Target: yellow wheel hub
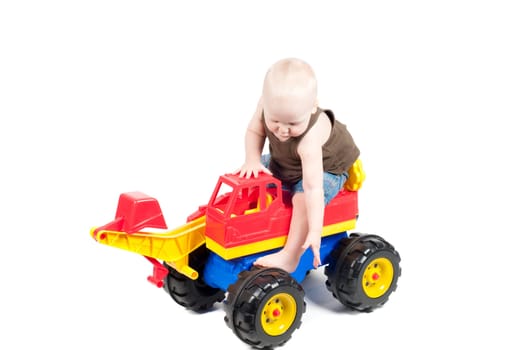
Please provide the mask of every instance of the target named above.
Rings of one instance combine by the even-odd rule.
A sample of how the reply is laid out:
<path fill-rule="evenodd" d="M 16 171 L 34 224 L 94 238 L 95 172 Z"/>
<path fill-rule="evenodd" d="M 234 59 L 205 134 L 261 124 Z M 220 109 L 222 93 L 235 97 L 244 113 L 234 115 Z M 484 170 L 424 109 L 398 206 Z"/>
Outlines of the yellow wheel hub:
<path fill-rule="evenodd" d="M 278 293 L 268 300 L 261 313 L 261 322 L 263 330 L 270 336 L 278 336 L 283 334 L 290 328 L 294 321 L 297 313 L 296 301 L 289 293 Z"/>
<path fill-rule="evenodd" d="M 372 260 L 365 270 L 363 275 L 362 284 L 363 289 L 366 295 L 371 298 L 378 298 L 385 294 L 389 289 L 393 280 L 394 270 L 392 263 L 386 258 L 378 258 L 373 260 Z"/>

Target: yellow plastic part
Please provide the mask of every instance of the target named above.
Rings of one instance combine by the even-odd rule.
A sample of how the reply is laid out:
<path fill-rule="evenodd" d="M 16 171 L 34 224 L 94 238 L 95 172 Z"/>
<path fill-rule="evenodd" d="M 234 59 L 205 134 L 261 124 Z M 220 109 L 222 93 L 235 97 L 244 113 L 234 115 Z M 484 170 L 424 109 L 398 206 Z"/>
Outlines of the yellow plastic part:
<path fill-rule="evenodd" d="M 250 209 L 244 211 L 244 215 L 252 214 L 260 211 L 260 200 L 258 199 L 256 208 Z M 266 206 L 267 208 L 272 201 L 273 199 L 274 198 L 270 195 L 272 194 L 267 193 L 266 196 Z M 233 215 L 234 214 L 231 214 L 231 218 Z"/>
<path fill-rule="evenodd" d="M 344 188 L 349 191 L 357 191 L 361 188 L 364 181 L 366 177 L 365 173 L 363 169 L 362 162 L 360 159 L 357 159 L 350 168 L 348 172 L 349 172 L 349 176 L 348 180 L 344 183 Z"/>
<path fill-rule="evenodd" d="M 95 239 L 100 243 L 164 261 L 179 272 L 192 279 L 196 279 L 199 274 L 188 265 L 188 255 L 193 251 L 205 243 L 205 215 L 175 229 L 161 233 L 139 232 L 130 234 L 118 231 L 110 231 L 102 230 L 96 233 Z M 95 228 L 92 228 L 92 237 Z"/>
<path fill-rule="evenodd" d="M 195 280 L 199 277 L 199 273 L 188 265 L 188 254 L 181 259 L 177 261 L 165 261 L 166 263 L 180 273 L 188 277 L 193 280 Z"/>
<path fill-rule="evenodd" d="M 206 244 L 207 248 L 222 257 L 223 259 L 228 260 L 240 257 L 265 251 L 277 248 L 283 247 L 285 244 L 287 236 L 278 237 L 256 242 L 229 248 L 224 247 L 215 241 L 209 238 L 206 239 Z M 352 220 L 340 222 L 340 223 L 324 226 L 322 232 L 322 237 L 331 235 L 351 230 L 355 228 L 356 223 L 356 219 L 352 219 Z"/>
<path fill-rule="evenodd" d="M 393 280 L 394 272 L 393 266 L 390 260 L 386 258 L 378 258 L 371 261 L 365 269 L 362 280 L 362 286 L 366 295 L 371 298 L 378 298 L 385 294 L 389 289 Z"/>
<path fill-rule="evenodd" d="M 262 328 L 264 332 L 271 336 L 278 336 L 283 334 L 288 331 L 296 318 L 297 308 L 296 302 L 293 296 L 288 293 L 278 293 L 270 298 L 262 309 L 260 317 Z"/>

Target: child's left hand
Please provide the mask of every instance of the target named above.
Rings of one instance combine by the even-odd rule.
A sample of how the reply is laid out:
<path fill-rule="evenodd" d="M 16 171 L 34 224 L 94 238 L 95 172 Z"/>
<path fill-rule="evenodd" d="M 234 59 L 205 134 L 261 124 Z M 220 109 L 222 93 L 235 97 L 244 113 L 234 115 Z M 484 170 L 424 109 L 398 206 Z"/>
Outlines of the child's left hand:
<path fill-rule="evenodd" d="M 307 237 L 302 247 L 304 249 L 306 249 L 311 248 L 314 256 L 313 263 L 314 268 L 318 268 L 319 267 L 321 263 L 320 258 L 320 254 L 321 236 L 319 232 L 315 232 L 311 233 L 312 232 L 308 233 Z"/>

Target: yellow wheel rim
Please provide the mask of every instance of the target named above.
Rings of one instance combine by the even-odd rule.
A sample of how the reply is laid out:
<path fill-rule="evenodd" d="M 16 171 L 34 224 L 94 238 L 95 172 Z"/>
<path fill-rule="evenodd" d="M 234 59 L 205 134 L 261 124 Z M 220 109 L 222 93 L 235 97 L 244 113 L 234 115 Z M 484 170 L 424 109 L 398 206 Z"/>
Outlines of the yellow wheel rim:
<path fill-rule="evenodd" d="M 284 293 L 278 293 L 268 300 L 261 313 L 261 322 L 264 332 L 271 336 L 278 336 L 284 334 L 292 325 L 295 319 L 297 311 L 296 301 L 290 294 Z"/>
<path fill-rule="evenodd" d="M 378 298 L 385 294 L 389 289 L 393 280 L 394 272 L 393 266 L 390 260 L 386 258 L 378 258 L 371 261 L 364 271 L 362 282 L 363 289 L 366 295 L 371 298 Z"/>

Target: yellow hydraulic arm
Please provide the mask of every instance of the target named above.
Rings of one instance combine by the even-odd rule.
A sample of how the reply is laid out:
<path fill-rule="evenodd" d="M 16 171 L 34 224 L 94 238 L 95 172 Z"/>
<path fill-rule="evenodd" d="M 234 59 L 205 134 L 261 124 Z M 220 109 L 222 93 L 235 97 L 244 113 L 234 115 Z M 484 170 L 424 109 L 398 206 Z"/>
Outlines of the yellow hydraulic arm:
<path fill-rule="evenodd" d="M 139 254 L 149 258 L 157 259 L 163 261 L 175 269 L 182 274 L 192 279 L 198 278 L 199 273 L 188 265 L 188 258 L 190 253 L 205 243 L 205 216 L 202 216 L 175 229 L 163 233 L 139 232 L 129 233 L 121 231 L 116 231 L 94 228 L 91 231 L 91 235 L 100 243 Z M 150 259 L 149 260 L 156 266 L 155 262 Z"/>

